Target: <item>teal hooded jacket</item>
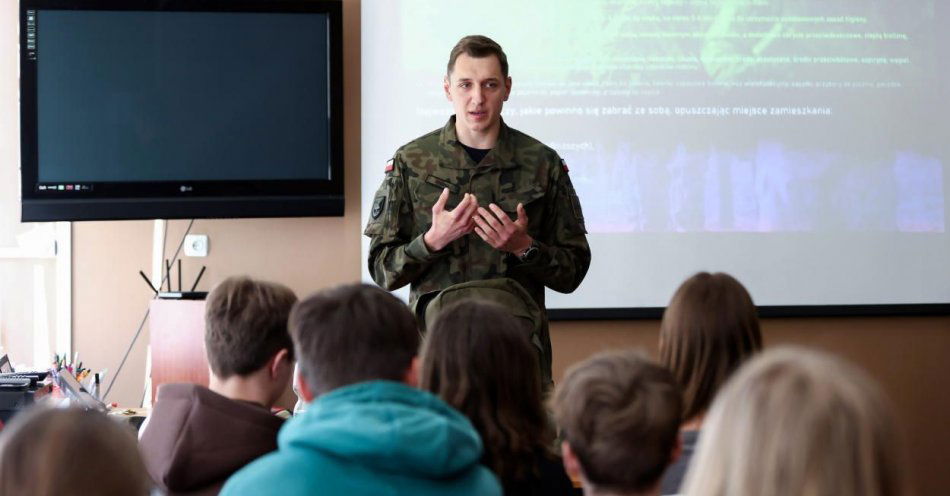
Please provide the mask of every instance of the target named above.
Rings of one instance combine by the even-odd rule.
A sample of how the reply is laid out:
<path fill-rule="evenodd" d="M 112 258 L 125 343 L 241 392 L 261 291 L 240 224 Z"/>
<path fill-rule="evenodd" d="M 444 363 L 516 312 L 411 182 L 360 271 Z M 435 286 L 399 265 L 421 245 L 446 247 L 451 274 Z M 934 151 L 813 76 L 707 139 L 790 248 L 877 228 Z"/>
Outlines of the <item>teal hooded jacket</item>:
<path fill-rule="evenodd" d="M 221 495 L 279 495 L 404 496 L 455 495 L 501 496 L 502 490 L 494 474 L 479 463 L 482 453 L 481 440 L 469 420 L 432 394 L 399 383 L 387 381 L 370 381 L 340 388 L 317 398 L 306 412 L 287 422 L 278 435 L 278 450 L 262 457 L 235 473 L 224 486 Z"/>

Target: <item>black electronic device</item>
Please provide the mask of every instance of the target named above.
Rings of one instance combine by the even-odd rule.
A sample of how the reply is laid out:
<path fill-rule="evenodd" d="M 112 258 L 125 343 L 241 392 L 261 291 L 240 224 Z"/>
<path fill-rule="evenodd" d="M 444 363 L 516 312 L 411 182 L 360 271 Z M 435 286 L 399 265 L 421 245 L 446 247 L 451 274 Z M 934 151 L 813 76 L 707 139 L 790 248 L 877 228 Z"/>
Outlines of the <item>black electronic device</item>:
<path fill-rule="evenodd" d="M 15 377 L 0 377 L 0 391 L 5 391 L 9 392 L 14 391 L 28 391 L 30 386 L 31 381 L 29 378 Z"/>
<path fill-rule="evenodd" d="M 37 381 L 43 381 L 47 376 L 49 372 L 41 370 L 21 370 L 13 372 L 14 375 L 33 377 L 35 377 Z"/>
<path fill-rule="evenodd" d="M 7 424 L 16 413 L 29 407 L 34 403 L 34 393 L 21 386 L 4 386 L 2 380 L 0 380 L 0 423 Z"/>
<path fill-rule="evenodd" d="M 37 375 L 29 374 L 22 374 L 13 372 L 15 373 L 0 373 L 0 381 L 3 381 L 11 379 L 18 380 L 24 380 L 28 381 L 28 390 L 35 391 L 39 382 L 41 381 Z"/>
<path fill-rule="evenodd" d="M 194 291 L 206 269 L 205 265 L 202 267 L 197 276 L 189 291 L 182 290 L 182 283 L 181 264 L 179 259 L 178 268 L 178 291 L 172 290 L 171 277 L 171 263 L 167 259 L 165 262 L 166 269 L 165 280 L 168 281 L 168 291 L 160 291 L 154 287 L 146 274 L 140 270 L 139 274 L 158 299 L 186 300 L 202 300 L 206 299 L 208 292 L 204 291 Z"/>
<path fill-rule="evenodd" d="M 21 192 L 23 221 L 179 218 L 218 218 L 343 215 L 344 200 L 342 136 L 342 3 L 332 0 L 23 0 L 19 1 L 20 40 Z"/>
<path fill-rule="evenodd" d="M 35 376 L 37 381 L 43 381 L 48 374 L 48 371 L 42 370 L 20 370 L 18 371 L 14 369 L 8 355 L 6 354 L 0 356 L 0 376 L 4 376 L 12 374 L 26 376 Z"/>
<path fill-rule="evenodd" d="M 159 292 L 157 296 L 161 299 L 184 300 L 205 300 L 209 292 L 201 291 L 169 291 L 167 292 Z"/>

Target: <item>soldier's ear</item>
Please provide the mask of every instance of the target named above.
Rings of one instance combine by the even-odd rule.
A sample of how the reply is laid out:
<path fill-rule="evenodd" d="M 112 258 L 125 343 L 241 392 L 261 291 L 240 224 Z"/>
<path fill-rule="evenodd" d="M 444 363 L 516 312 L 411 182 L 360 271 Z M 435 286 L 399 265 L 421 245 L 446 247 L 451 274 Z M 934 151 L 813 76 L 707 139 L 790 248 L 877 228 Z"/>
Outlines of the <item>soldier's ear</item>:
<path fill-rule="evenodd" d="M 511 91 L 512 85 L 512 79 L 509 75 L 505 79 L 505 92 L 504 101 L 507 101 Z"/>
<path fill-rule="evenodd" d="M 443 81 L 443 87 L 446 97 L 448 101 L 452 101 L 452 96 L 449 90 L 450 86 L 449 75 L 445 75 Z"/>

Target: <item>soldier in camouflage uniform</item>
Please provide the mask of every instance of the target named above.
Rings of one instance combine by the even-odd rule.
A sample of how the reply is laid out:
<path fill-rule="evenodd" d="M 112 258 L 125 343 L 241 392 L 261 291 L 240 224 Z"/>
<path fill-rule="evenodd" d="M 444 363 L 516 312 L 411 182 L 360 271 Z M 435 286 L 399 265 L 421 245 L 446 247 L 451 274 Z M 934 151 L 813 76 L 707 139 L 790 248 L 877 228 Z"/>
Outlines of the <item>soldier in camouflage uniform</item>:
<path fill-rule="evenodd" d="M 479 35 L 463 38 L 452 51 L 444 87 L 457 112 L 444 126 L 401 147 L 386 166 L 386 176 L 373 201 L 369 221 L 364 233 L 371 238 L 368 268 L 376 283 L 390 291 L 411 284 L 410 303 L 420 316 L 426 303 L 440 291 L 455 284 L 484 279 L 510 278 L 521 284 L 543 311 L 545 286 L 566 294 L 577 288 L 587 272 L 591 257 L 580 204 L 568 175 L 568 168 L 553 149 L 526 135 L 505 125 L 500 116 L 503 101 L 507 100 L 511 85 L 504 53 L 494 41 Z M 551 345 L 545 316 L 542 334 L 541 366 L 544 383 L 551 383 Z"/>

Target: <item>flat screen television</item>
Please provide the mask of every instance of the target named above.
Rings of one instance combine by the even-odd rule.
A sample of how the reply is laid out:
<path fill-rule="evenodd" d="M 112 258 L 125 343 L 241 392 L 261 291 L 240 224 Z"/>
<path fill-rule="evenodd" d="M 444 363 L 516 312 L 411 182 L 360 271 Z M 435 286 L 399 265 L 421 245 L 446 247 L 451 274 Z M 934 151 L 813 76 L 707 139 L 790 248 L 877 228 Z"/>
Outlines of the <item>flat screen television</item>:
<path fill-rule="evenodd" d="M 268 0 L 20 0 L 21 199 L 23 221 L 311 216 L 343 215 L 342 88 L 342 10 L 340 1 Z"/>

